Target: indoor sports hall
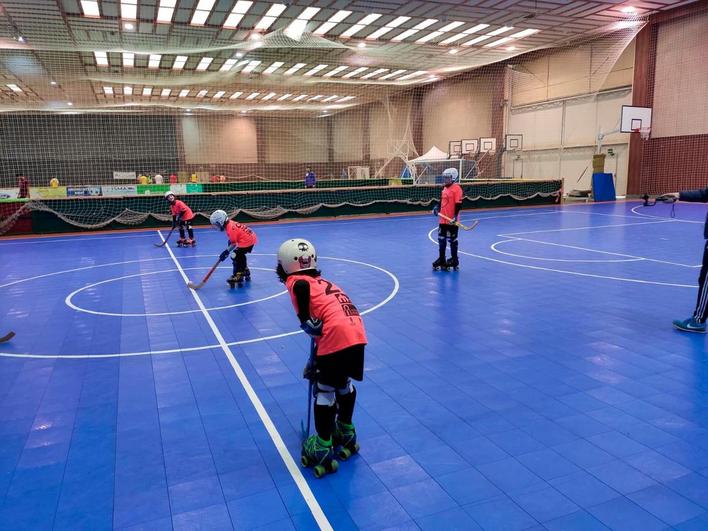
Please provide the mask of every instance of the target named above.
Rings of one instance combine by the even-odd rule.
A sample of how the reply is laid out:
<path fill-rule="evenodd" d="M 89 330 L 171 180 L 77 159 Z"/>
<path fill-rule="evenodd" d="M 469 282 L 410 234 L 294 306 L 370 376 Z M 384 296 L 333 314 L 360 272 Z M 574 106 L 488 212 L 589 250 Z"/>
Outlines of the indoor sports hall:
<path fill-rule="evenodd" d="M 0 0 L 0 530 L 418 529 L 423 530 L 708 530 L 708 379 L 705 322 L 708 313 L 707 252 L 708 152 L 708 1 L 562 1 L 416 2 L 212 0 Z M 354 368 L 363 351 L 363 380 Z"/>

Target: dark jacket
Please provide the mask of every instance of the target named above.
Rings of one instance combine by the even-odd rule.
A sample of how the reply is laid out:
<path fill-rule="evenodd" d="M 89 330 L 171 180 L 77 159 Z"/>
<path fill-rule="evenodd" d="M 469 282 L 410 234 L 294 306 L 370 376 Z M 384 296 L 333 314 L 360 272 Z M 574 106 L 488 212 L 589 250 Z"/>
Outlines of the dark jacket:
<path fill-rule="evenodd" d="M 703 189 L 694 190 L 688 191 L 684 191 L 680 192 L 679 197 L 680 201 L 695 202 L 701 202 L 705 203 L 708 202 L 708 187 Z M 706 216 L 706 221 L 704 227 L 704 238 L 708 240 L 708 212 Z"/>

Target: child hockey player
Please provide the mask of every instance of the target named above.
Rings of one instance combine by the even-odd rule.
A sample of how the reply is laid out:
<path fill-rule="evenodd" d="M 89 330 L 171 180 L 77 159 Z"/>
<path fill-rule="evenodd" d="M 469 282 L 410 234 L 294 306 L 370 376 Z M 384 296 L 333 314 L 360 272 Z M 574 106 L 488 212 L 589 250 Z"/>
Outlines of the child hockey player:
<path fill-rule="evenodd" d="M 221 231 L 225 231 L 231 245 L 235 246 L 234 254 L 232 258 L 233 264 L 233 275 L 226 280 L 232 289 L 237 283 L 241 288 L 244 280 L 250 281 L 250 271 L 247 266 L 247 254 L 252 252 L 254 246 L 257 242 L 257 238 L 254 232 L 250 228 L 243 224 L 229 219 L 225 211 L 221 210 L 215 210 L 210 217 L 210 221 L 213 226 Z M 223 261 L 230 255 L 228 248 L 220 254 L 220 260 Z"/>
<path fill-rule="evenodd" d="M 439 247 L 439 258 L 432 264 L 433 270 L 453 268 L 457 270 L 459 266 L 458 253 L 458 233 L 459 227 L 455 224 L 462 206 L 463 194 L 462 188 L 457 184 L 458 172 L 455 168 L 449 168 L 443 171 L 444 187 L 442 193 L 440 207 L 433 208 L 433 214 L 439 217 L 438 241 Z M 450 260 L 446 260 L 446 244 L 449 240 L 451 256 Z"/>
<path fill-rule="evenodd" d="M 316 351 L 313 368 L 308 360 L 303 376 L 308 379 L 314 379 L 316 399 L 314 410 L 315 428 L 318 435 L 313 435 L 303 442 L 302 461 L 305 466 L 313 466 L 318 477 L 326 471 L 336 472 L 335 448 L 339 450 L 337 455 L 344 460 L 359 450 L 352 420 L 356 396 L 356 390 L 350 379 L 363 380 L 365 346 L 367 342 L 363 322 L 357 309 L 348 296 L 338 287 L 320 276 L 321 272 L 317 268 L 317 257 L 315 248 L 309 241 L 302 239 L 291 239 L 281 245 L 278 252 L 277 275 L 281 282 L 285 283 L 303 330 L 315 339 Z"/>
<path fill-rule="evenodd" d="M 165 193 L 165 198 L 170 205 L 171 212 L 173 220 L 172 225 L 173 230 L 179 224 L 180 239 L 176 242 L 178 247 L 196 246 L 196 242 L 194 236 L 191 222 L 194 217 L 192 210 L 181 200 L 177 200 L 173 192 L 169 191 Z M 185 226 L 189 237 L 185 239 Z"/>

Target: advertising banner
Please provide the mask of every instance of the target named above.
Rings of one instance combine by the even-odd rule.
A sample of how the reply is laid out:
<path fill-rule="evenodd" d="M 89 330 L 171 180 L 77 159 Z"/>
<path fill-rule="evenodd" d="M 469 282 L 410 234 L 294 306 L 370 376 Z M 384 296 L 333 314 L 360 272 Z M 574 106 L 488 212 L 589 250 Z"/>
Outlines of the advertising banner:
<path fill-rule="evenodd" d="M 107 197 L 132 196 L 137 195 L 137 185 L 127 185 L 104 185 L 101 187 L 103 196 Z"/>
<path fill-rule="evenodd" d="M 137 177 L 136 172 L 115 171 L 114 170 L 113 175 L 114 180 L 129 180 L 136 181 Z"/>
<path fill-rule="evenodd" d="M 30 198 L 35 199 L 50 199 L 63 198 L 67 197 L 67 187 L 63 186 L 57 187 L 30 187 Z"/>
<path fill-rule="evenodd" d="M 77 186 L 75 187 L 67 187 L 67 197 L 74 197 L 79 196 L 83 197 L 90 196 L 101 196 L 101 186 Z"/>
<path fill-rule="evenodd" d="M 0 201 L 5 200 L 17 199 L 19 194 L 19 188 L 0 188 Z"/>

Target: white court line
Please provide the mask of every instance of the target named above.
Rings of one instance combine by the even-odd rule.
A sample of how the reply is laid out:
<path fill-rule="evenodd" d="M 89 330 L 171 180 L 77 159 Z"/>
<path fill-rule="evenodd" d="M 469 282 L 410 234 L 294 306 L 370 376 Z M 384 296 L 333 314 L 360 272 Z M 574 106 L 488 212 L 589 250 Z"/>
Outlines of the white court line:
<path fill-rule="evenodd" d="M 668 219 L 664 216 L 658 216 L 640 213 L 635 209 L 642 208 L 651 208 L 649 207 L 643 207 L 643 205 L 639 205 L 632 208 L 631 211 L 638 216 L 647 218 L 656 219 Z M 698 224 L 704 224 L 704 221 L 686 220 L 685 219 L 671 218 L 671 221 L 687 223 Z"/>
<path fill-rule="evenodd" d="M 283 440 L 245 374 L 199 296 L 196 290 L 188 289 L 194 298 L 234 371 L 266 429 L 311 512 L 320 529 L 333 531 L 333 528 L 327 518 L 306 481 L 300 469 L 291 456 Z M 171 247 L 165 246 L 186 284 L 189 280 L 173 253 Z M 160 237 L 164 239 L 160 233 Z"/>
<path fill-rule="evenodd" d="M 639 257 L 611 260 L 606 260 L 600 259 L 596 260 L 568 259 L 537 257 L 512 253 L 498 249 L 497 246 L 502 244 L 523 241 L 546 244 L 575 249 L 579 249 L 608 254 L 612 255 L 618 253 L 608 253 L 591 249 L 584 249 L 572 246 L 531 240 L 523 238 L 515 238 L 496 242 L 489 247 L 499 254 L 514 257 L 535 260 L 557 262 L 582 263 L 621 263 L 645 260 Z"/>
<path fill-rule="evenodd" d="M 529 269 L 567 274 L 576 276 L 614 280 L 632 283 L 655 285 L 663 286 L 689 288 L 696 288 L 698 285 L 690 285 L 670 283 L 655 281 L 649 281 L 629 278 L 617 277 L 572 271 L 556 269 L 538 266 L 517 263 L 493 258 L 472 253 L 468 253 L 463 251 L 458 251 L 458 253 L 488 261 Z M 437 227 L 431 230 L 428 234 L 428 238 L 433 244 L 437 245 L 437 241 L 432 238 L 432 232 L 437 231 Z"/>
<path fill-rule="evenodd" d="M 673 220 L 664 220 L 660 221 L 657 221 L 621 224 L 603 225 L 587 226 L 567 228 L 557 229 L 547 229 L 530 231 L 498 234 L 499 237 L 504 237 L 513 238 L 518 235 L 533 234 L 541 233 L 558 232 L 585 230 L 601 228 L 611 228 L 620 227 L 637 226 L 653 224 L 669 223 L 673 223 Z"/>

